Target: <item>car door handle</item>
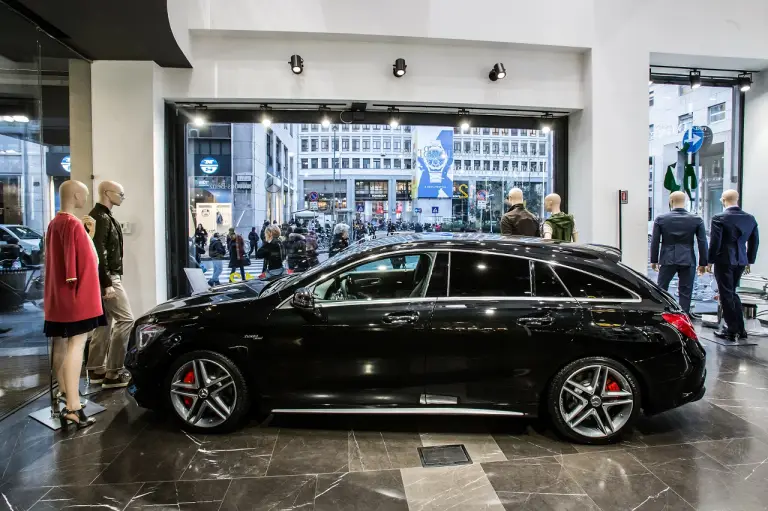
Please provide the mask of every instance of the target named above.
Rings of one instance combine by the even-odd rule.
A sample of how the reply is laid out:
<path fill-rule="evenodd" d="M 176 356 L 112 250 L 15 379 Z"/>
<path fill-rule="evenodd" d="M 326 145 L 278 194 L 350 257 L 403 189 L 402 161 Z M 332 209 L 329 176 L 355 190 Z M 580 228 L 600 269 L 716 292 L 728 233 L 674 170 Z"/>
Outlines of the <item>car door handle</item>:
<path fill-rule="evenodd" d="M 389 313 L 382 316 L 382 321 L 387 324 L 405 324 L 416 323 L 420 316 L 416 313 Z"/>
<path fill-rule="evenodd" d="M 380 278 L 364 278 L 362 279 L 355 279 L 354 284 L 359 287 L 366 287 L 378 285 L 382 282 Z"/>
<path fill-rule="evenodd" d="M 554 321 L 552 317 L 546 316 L 544 317 L 525 317 L 517 319 L 517 323 L 524 326 L 544 326 L 551 325 Z"/>

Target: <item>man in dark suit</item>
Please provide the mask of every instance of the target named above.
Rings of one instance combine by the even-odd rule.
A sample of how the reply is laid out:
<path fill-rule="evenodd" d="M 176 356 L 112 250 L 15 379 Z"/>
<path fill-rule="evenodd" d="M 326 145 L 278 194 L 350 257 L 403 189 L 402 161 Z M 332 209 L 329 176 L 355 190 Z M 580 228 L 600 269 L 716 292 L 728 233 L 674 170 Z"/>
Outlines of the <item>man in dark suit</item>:
<path fill-rule="evenodd" d="M 685 193 L 677 191 L 670 195 L 670 212 L 660 215 L 655 219 L 653 229 L 650 258 L 653 269 L 659 272 L 658 279 L 659 286 L 666 290 L 675 274 L 679 276 L 679 302 L 685 313 L 690 313 L 690 307 L 696 260 L 694 249 L 694 236 L 698 244 L 699 260 L 698 269 L 699 275 L 703 274 L 707 265 L 707 247 L 705 225 L 701 217 L 690 213 L 685 209 L 686 197 Z M 661 240 L 661 254 L 659 257 L 659 246 Z"/>
<path fill-rule="evenodd" d="M 717 284 L 725 325 L 715 332 L 716 336 L 733 342 L 737 336 L 741 339 L 747 338 L 741 302 L 736 292 L 742 273 L 749 273 L 749 265 L 755 264 L 759 241 L 758 227 L 755 218 L 738 207 L 739 195 L 736 190 L 725 190 L 720 198 L 724 208 L 723 212 L 714 216 L 711 223 L 709 253 L 708 258 L 710 265 L 714 264 L 714 274 Z"/>

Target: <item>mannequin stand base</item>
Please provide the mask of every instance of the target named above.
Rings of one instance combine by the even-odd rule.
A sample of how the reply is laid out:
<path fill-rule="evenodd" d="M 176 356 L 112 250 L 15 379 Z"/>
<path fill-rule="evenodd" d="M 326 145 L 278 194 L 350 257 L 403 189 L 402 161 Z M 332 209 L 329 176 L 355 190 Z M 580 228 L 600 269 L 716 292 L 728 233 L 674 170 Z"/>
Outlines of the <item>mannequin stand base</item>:
<path fill-rule="evenodd" d="M 49 406 L 28 414 L 29 416 L 49 428 L 55 431 L 61 429 L 61 424 L 58 416 L 52 416 L 50 406 Z M 97 403 L 87 399 L 82 401 L 83 404 L 87 404 L 86 412 L 88 416 L 93 416 L 106 410 L 106 408 Z M 64 403 L 62 403 L 58 406 L 63 409 Z"/>
<path fill-rule="evenodd" d="M 89 379 L 87 377 L 83 378 L 80 378 L 79 389 L 79 394 L 82 396 L 89 396 L 101 392 L 103 389 L 101 383 L 95 384 L 91 384 Z"/>
<path fill-rule="evenodd" d="M 723 346 L 728 347 L 732 347 L 753 346 L 757 345 L 757 342 L 753 341 L 750 332 L 750 336 L 748 339 L 742 340 L 737 339 L 734 343 L 714 336 L 714 334 L 702 332 L 700 335 L 701 339 Z"/>

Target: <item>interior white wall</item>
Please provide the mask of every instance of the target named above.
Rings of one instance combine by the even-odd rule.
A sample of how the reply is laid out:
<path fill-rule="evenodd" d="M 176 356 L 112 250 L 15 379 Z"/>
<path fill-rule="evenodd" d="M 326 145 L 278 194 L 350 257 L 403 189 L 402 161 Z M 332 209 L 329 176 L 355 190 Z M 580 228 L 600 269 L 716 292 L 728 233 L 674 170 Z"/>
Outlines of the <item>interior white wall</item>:
<path fill-rule="evenodd" d="M 768 113 L 768 73 L 757 74 L 752 88 L 746 96 L 744 127 L 743 177 L 742 204 L 744 210 L 754 215 L 761 227 L 768 223 L 768 202 L 766 198 L 768 194 L 768 184 L 766 168 L 768 164 Z M 764 240 L 768 239 L 768 231 L 763 227 L 763 243 L 762 248 L 758 253 L 757 263 L 752 271 L 768 277 L 768 243 Z"/>
<path fill-rule="evenodd" d="M 130 223 L 132 233 L 124 235 L 123 282 L 135 316 L 143 314 L 157 303 L 166 299 L 165 176 L 164 112 L 161 91 L 161 70 L 152 62 L 130 62 L 96 61 L 91 67 L 94 188 L 107 179 L 123 184 L 127 198 L 122 205 L 112 210 L 117 221 Z"/>
<path fill-rule="evenodd" d="M 238 100 L 248 99 L 334 101 L 355 99 L 395 103 L 476 105 L 573 110 L 581 108 L 583 92 L 579 54 L 574 52 L 522 49 L 518 46 L 496 44 L 461 46 L 433 43 L 369 41 L 350 39 L 332 41 L 315 38 L 289 38 L 279 35 L 270 38 L 216 33 L 193 33 L 192 45 L 195 58 L 193 70 L 176 70 L 167 73 L 165 94 L 166 98 Z M 505 62 L 510 73 L 507 79 L 492 83 L 487 74 L 495 62 Z M 292 54 L 299 54 L 305 59 L 305 71 L 300 75 L 293 75 L 287 61 Z M 398 57 L 405 58 L 408 66 L 406 77 L 397 78 L 392 75 L 392 65 Z"/>

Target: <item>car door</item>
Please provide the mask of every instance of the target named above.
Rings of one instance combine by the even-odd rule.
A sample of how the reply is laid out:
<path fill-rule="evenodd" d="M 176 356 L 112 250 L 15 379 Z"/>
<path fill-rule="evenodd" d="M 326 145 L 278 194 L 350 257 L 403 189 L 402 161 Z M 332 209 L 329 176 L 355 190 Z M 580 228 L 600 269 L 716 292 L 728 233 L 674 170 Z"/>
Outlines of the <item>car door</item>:
<path fill-rule="evenodd" d="M 433 315 L 431 334 L 427 343 L 427 386 L 425 402 L 430 405 L 451 405 L 475 407 L 512 406 L 524 400 L 528 389 L 533 387 L 532 378 L 537 374 L 534 364 L 537 348 L 541 341 L 541 329 L 535 325 L 548 315 L 548 309 L 538 306 L 532 292 L 530 263 L 527 258 L 473 252 L 451 251 L 446 295 L 438 298 Z"/>
<path fill-rule="evenodd" d="M 401 256 L 387 256 L 361 262 L 342 269 L 311 284 L 315 306 L 310 310 L 299 309 L 286 302 L 269 317 L 267 345 L 272 363 L 263 379 L 271 397 L 280 402 L 280 406 L 298 407 L 417 406 L 424 391 L 424 357 L 423 340 L 428 330 L 435 299 L 425 297 L 434 254 L 426 252 Z"/>

